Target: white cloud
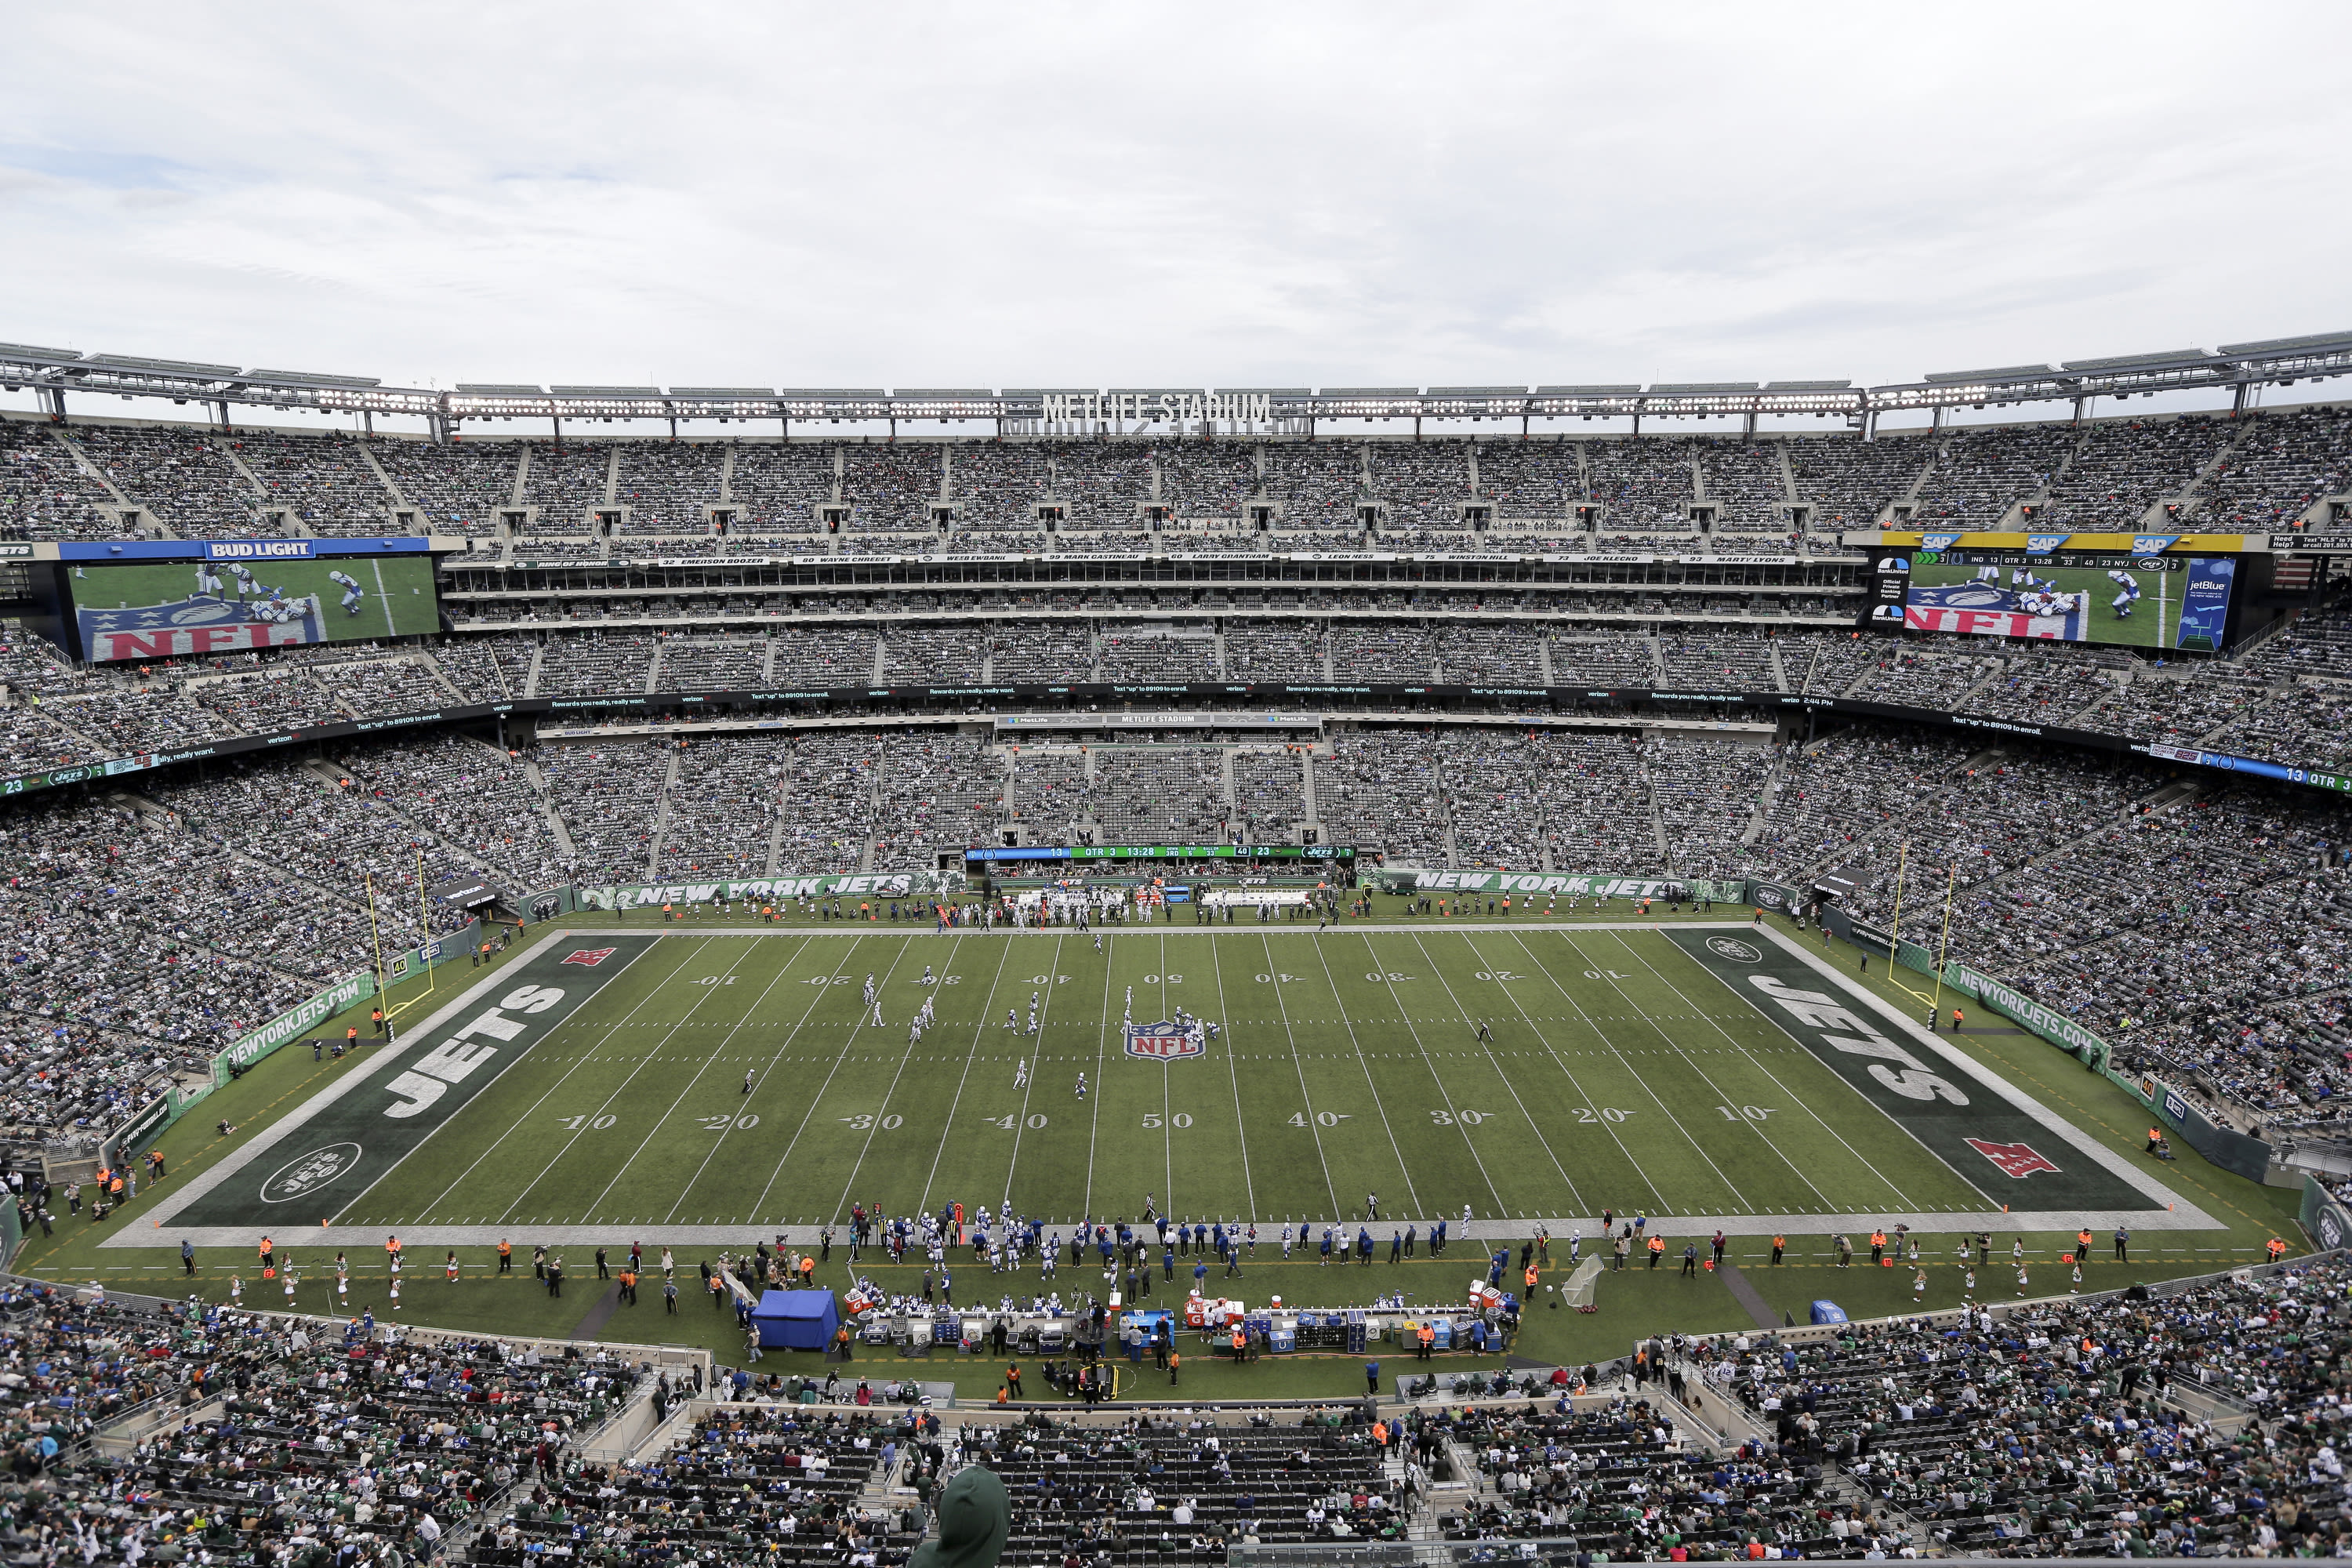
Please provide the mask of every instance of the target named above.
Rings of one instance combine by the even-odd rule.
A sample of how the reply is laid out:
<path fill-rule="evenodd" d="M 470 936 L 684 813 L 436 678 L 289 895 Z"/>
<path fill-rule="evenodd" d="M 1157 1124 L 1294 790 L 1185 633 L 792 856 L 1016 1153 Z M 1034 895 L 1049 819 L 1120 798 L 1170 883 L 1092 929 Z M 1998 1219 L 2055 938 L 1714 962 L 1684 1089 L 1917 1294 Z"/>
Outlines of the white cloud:
<path fill-rule="evenodd" d="M 2342 7 L 1980 6 L 1930 16 L 1854 7 L 1232 6 L 565 7 L 51 7 L 14 24 L 15 89 L 0 112 L 0 205 L 11 230 L 9 338 L 163 355 L 425 379 L 801 384 L 1314 384 L 1850 376 L 1857 381 L 2352 326 L 2339 160 L 2349 114 L 2336 94 L 2274 89 L 2352 33 Z"/>

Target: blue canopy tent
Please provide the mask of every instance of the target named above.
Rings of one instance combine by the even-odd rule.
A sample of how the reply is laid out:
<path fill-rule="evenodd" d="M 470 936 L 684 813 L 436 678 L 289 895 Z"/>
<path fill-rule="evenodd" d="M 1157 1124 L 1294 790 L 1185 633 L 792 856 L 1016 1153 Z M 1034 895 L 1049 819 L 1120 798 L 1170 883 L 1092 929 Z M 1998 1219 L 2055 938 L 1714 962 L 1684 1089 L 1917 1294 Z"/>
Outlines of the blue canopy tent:
<path fill-rule="evenodd" d="M 839 1314 L 832 1289 L 793 1290 L 768 1289 L 751 1316 L 762 1349 L 824 1350 L 838 1327 Z"/>

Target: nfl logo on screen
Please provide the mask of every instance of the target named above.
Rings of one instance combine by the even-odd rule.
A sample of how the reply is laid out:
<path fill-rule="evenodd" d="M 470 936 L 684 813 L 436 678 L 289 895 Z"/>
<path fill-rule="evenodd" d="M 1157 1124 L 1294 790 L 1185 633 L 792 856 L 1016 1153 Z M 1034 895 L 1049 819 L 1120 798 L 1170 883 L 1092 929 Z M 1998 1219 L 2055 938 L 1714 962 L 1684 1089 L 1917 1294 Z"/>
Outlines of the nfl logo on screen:
<path fill-rule="evenodd" d="M 1205 1053 L 1205 1045 L 1184 1026 L 1169 1021 L 1130 1025 L 1125 1027 L 1126 1052 L 1137 1058 L 1166 1061 L 1199 1056 Z"/>

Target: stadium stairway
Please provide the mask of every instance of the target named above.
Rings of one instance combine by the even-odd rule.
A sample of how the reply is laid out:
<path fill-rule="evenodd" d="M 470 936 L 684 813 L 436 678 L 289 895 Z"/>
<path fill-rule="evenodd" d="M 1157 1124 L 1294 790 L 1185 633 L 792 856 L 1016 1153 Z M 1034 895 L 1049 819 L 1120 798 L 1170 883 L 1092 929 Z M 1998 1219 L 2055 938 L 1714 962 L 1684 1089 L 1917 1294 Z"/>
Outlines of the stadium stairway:
<path fill-rule="evenodd" d="M 100 465 L 90 460 L 81 447 L 61 427 L 47 426 L 49 436 L 73 460 L 79 471 L 103 488 L 121 509 L 146 511 L 144 508 L 137 508 Z M 148 521 L 164 537 L 177 537 L 148 510 Z"/>
<path fill-rule="evenodd" d="M 545 776 L 531 755 L 525 753 L 522 760 L 526 778 L 533 790 L 539 809 L 557 843 L 566 857 L 576 857 L 577 851 L 565 823 L 555 804 Z"/>
<path fill-rule="evenodd" d="M 647 881 L 655 879 L 660 862 L 660 853 L 670 815 L 670 804 L 681 781 L 682 753 L 673 745 L 668 750 L 662 787 L 656 798 L 655 816 L 646 853 L 645 877 Z M 870 857 L 870 839 L 866 852 Z M 860 870 L 866 868 L 861 860 Z"/>
<path fill-rule="evenodd" d="M 259 510 L 268 505 L 271 499 L 268 489 L 231 443 L 217 443 L 215 447 L 252 489 L 252 500 L 257 515 L 257 529 L 265 531 L 282 531 L 283 536 L 315 537 L 314 532 L 301 517 L 298 508 L 289 504 L 282 509 L 280 520 L 275 523 L 264 523 Z"/>

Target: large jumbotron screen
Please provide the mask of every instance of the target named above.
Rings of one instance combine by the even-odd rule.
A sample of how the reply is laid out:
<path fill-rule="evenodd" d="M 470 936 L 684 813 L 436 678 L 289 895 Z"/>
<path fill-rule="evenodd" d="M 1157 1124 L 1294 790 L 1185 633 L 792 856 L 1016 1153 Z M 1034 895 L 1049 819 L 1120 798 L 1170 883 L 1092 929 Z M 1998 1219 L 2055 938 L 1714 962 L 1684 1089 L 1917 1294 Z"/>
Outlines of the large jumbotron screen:
<path fill-rule="evenodd" d="M 432 561 L 426 554 L 307 559 L 126 563 L 78 566 L 68 574 L 74 615 L 87 658 L 102 661 L 423 634 L 439 629 Z"/>
<path fill-rule="evenodd" d="M 2015 550 L 1958 549 L 1912 552 L 1901 616 L 1909 629 L 2116 644 L 2216 653 L 2222 647 L 2237 563 L 2227 557 L 2111 554 L 2035 554 Z"/>

